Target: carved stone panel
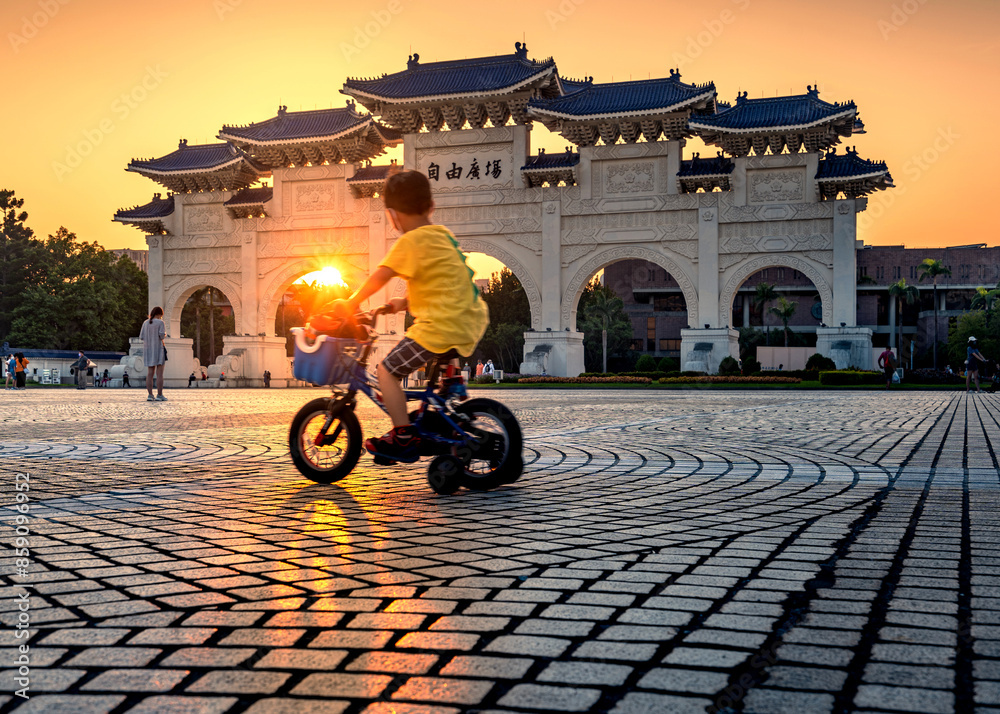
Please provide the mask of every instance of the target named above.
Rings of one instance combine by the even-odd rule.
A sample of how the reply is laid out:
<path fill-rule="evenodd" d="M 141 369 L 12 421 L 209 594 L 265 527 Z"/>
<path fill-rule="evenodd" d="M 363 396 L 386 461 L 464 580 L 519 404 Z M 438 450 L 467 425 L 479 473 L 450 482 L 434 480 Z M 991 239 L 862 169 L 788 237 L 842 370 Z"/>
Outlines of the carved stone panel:
<path fill-rule="evenodd" d="M 805 196 L 806 173 L 805 168 L 795 167 L 748 171 L 748 188 L 747 197 L 748 203 L 755 205 L 796 202 L 803 201 Z"/>
<path fill-rule="evenodd" d="M 220 204 L 207 206 L 187 206 L 184 211 L 185 225 L 185 234 L 192 234 L 218 232 L 223 230 L 223 209 Z"/>
<path fill-rule="evenodd" d="M 512 143 L 471 146 L 455 146 L 416 150 L 416 168 L 430 178 L 433 191 L 438 193 L 478 191 L 513 187 L 515 173 L 521 166 L 514 159 Z"/>
<path fill-rule="evenodd" d="M 311 181 L 309 182 L 296 182 L 291 184 L 293 197 L 292 202 L 292 209 L 295 214 L 339 211 L 343 209 L 342 183 L 337 181 Z"/>
<path fill-rule="evenodd" d="M 632 195 L 646 193 L 651 193 L 655 191 L 655 165 L 653 161 L 625 161 L 623 162 L 607 162 L 603 164 L 604 174 L 604 194 L 609 196 L 618 195 Z"/>

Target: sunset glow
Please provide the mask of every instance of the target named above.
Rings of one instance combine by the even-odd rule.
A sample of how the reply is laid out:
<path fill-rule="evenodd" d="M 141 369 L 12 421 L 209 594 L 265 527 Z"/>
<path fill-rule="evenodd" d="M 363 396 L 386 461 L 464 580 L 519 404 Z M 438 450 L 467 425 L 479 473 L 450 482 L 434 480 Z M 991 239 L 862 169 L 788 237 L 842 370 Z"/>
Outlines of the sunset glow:
<path fill-rule="evenodd" d="M 339 270 L 332 266 L 326 266 L 320 270 L 309 273 L 294 282 L 299 283 L 310 284 L 314 283 L 322 287 L 348 287 Z"/>

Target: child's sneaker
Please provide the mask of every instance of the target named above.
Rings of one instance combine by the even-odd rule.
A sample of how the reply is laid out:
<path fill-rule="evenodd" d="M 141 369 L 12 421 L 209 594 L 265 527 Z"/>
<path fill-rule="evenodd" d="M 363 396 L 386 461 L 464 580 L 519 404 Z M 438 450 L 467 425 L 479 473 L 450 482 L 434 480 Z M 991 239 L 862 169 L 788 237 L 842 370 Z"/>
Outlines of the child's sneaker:
<path fill-rule="evenodd" d="M 377 458 L 381 457 L 379 463 L 383 463 L 386 459 L 396 462 L 413 463 L 419 460 L 420 456 L 419 452 L 420 438 L 410 425 L 404 427 L 396 427 L 382 437 L 368 439 L 365 443 L 366 450 Z"/>

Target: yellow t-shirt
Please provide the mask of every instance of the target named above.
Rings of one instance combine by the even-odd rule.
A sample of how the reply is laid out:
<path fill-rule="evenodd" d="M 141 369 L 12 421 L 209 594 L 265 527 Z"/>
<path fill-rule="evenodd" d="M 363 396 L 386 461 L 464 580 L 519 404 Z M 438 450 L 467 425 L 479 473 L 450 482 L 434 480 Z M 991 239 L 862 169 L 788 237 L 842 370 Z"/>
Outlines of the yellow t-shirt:
<path fill-rule="evenodd" d="M 473 271 L 466 265 L 465 258 L 452 234 L 445 227 L 438 225 L 427 225 L 405 233 L 397 239 L 380 265 L 388 267 L 408 282 L 409 310 L 415 321 L 405 335 L 427 349 L 439 355 L 453 348 L 466 357 L 471 355 L 489 324 L 488 309 L 473 281 Z"/>

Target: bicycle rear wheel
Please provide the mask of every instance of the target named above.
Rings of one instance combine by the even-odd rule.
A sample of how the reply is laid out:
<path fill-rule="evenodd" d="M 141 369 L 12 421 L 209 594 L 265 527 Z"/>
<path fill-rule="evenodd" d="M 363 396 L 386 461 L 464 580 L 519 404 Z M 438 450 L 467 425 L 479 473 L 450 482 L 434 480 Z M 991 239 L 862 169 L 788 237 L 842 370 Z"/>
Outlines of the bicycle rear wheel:
<path fill-rule="evenodd" d="M 479 398 L 469 400 L 459 405 L 456 411 L 470 418 L 470 423 L 464 426 L 464 430 L 475 438 L 476 442 L 459 448 L 457 454 L 464 464 L 464 470 L 461 480 L 462 485 L 471 490 L 489 490 L 505 484 L 513 483 L 520 477 L 523 470 L 523 460 L 522 453 L 523 441 L 521 429 L 514 414 L 504 405 L 493 400 Z"/>

